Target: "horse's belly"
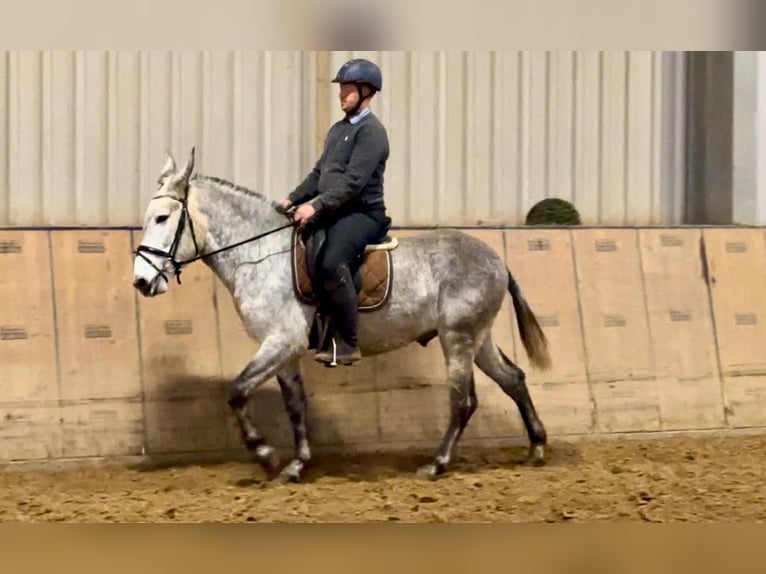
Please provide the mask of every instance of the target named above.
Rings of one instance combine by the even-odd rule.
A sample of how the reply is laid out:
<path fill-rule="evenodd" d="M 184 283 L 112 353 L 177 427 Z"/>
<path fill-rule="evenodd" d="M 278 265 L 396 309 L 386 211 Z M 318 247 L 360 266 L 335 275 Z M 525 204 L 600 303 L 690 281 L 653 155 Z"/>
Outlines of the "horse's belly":
<path fill-rule="evenodd" d="M 403 242 L 394 254 L 394 271 L 392 289 L 389 300 L 383 308 L 377 311 L 359 314 L 359 344 L 363 353 L 367 355 L 383 353 L 403 347 L 435 330 L 438 322 L 439 281 L 434 277 L 429 251 L 415 242 L 407 243 Z"/>
<path fill-rule="evenodd" d="M 377 354 L 403 347 L 417 340 L 437 328 L 438 318 L 436 295 L 425 300 L 390 303 L 381 310 L 369 313 L 359 313 L 359 343 L 362 350 L 365 354 Z"/>

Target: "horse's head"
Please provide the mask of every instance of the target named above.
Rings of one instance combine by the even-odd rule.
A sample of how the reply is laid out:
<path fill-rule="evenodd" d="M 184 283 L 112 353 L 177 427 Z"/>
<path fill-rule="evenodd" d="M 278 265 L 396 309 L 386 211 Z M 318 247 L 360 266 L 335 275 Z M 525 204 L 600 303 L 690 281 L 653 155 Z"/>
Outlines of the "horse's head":
<path fill-rule="evenodd" d="M 142 240 L 136 251 L 134 263 L 134 279 L 133 284 L 144 296 L 152 297 L 166 292 L 168 287 L 168 273 L 178 274 L 180 270 L 179 264 L 198 255 L 200 243 L 205 239 L 201 229 L 196 229 L 189 211 L 188 198 L 190 179 L 194 166 L 195 156 L 193 147 L 189 159 L 183 170 L 179 171 L 172 155 L 168 151 L 166 162 L 158 179 L 159 188 L 148 204 L 144 218 Z"/>

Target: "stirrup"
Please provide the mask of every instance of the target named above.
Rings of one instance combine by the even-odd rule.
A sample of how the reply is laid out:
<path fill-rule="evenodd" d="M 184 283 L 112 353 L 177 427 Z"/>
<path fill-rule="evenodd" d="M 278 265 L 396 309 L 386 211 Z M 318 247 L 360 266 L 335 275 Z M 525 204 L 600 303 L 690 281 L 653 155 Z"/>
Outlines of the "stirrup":
<path fill-rule="evenodd" d="M 330 367 L 336 367 L 337 365 L 337 346 L 335 341 L 335 337 L 332 337 L 331 341 L 332 343 L 332 360 L 329 364 Z"/>
<path fill-rule="evenodd" d="M 318 362 L 322 362 L 325 367 L 331 368 L 336 367 L 339 365 L 351 365 L 362 359 L 359 349 L 355 348 L 350 356 L 345 361 L 343 356 L 339 356 L 338 351 L 339 346 L 334 337 L 330 342 L 332 345 L 332 350 L 329 348 L 325 351 L 318 352 L 315 358 Z"/>

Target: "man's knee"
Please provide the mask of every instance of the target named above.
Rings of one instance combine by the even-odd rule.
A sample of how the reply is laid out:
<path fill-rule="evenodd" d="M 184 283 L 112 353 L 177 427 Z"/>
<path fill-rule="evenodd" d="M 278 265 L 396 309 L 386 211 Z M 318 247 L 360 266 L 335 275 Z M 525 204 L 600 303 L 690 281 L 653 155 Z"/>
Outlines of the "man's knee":
<path fill-rule="evenodd" d="M 339 280 L 344 273 L 344 269 L 347 270 L 349 266 L 349 250 L 347 245 L 340 245 L 329 243 L 326 245 L 320 261 L 320 270 L 325 277 Z"/>
<path fill-rule="evenodd" d="M 351 280 L 350 272 L 348 264 L 343 262 L 323 260 L 321 267 L 321 271 L 325 289 L 332 291 L 340 287 L 346 282 Z"/>

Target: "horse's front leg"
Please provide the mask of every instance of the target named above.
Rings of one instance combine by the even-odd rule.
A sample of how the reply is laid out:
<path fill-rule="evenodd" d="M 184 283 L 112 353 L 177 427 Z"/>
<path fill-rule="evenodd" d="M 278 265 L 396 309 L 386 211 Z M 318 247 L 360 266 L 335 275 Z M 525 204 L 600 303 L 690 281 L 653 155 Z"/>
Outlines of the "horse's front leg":
<path fill-rule="evenodd" d="M 245 445 L 249 450 L 253 451 L 259 462 L 267 472 L 271 473 L 276 469 L 278 462 L 274 447 L 265 443 L 264 438 L 250 417 L 247 411 L 247 404 L 252 392 L 265 382 L 275 375 L 289 362 L 298 358 L 303 353 L 304 349 L 295 343 L 291 343 L 283 337 L 270 336 L 264 340 L 254 357 L 242 371 L 239 376 L 230 383 L 228 403 L 236 415 Z"/>
<path fill-rule="evenodd" d="M 280 387 L 286 410 L 290 420 L 294 436 L 295 451 L 293 460 L 283 469 L 277 479 L 278 483 L 291 482 L 299 482 L 301 474 L 311 457 L 311 453 L 308 440 L 307 417 L 307 402 L 300 367 L 300 358 L 292 360 L 277 373 L 277 379 Z"/>

